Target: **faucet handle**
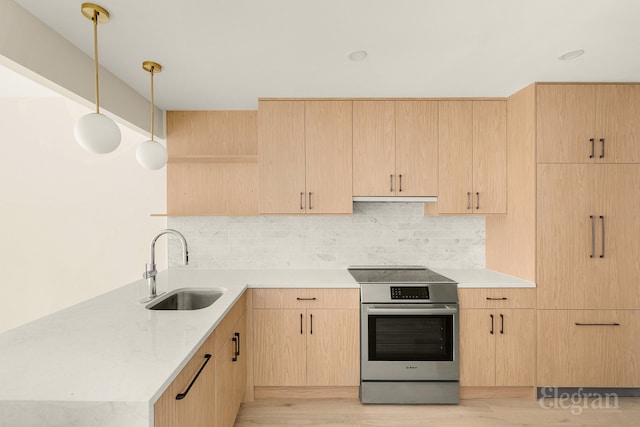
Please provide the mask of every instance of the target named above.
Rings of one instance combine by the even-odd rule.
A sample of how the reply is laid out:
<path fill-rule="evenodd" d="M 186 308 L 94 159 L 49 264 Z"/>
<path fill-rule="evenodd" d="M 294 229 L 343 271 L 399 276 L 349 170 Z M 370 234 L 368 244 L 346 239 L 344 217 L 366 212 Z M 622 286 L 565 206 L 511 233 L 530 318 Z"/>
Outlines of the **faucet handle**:
<path fill-rule="evenodd" d="M 144 279 L 148 279 L 156 276 L 157 275 L 157 271 L 155 265 L 156 264 L 145 264 L 146 271 L 142 274 Z"/>

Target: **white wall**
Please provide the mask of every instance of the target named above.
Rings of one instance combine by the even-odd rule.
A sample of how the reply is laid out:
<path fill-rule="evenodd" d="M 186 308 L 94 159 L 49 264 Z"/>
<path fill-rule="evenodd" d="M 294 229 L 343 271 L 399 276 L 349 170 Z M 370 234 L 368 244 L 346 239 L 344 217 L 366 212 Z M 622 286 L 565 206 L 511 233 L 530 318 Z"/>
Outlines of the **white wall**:
<path fill-rule="evenodd" d="M 169 217 L 168 225 L 183 232 L 189 244 L 190 268 L 230 268 L 249 269 L 272 268 L 342 268 L 356 264 L 422 264 L 435 268 L 485 268 L 485 218 L 468 216 L 436 217 L 425 217 L 422 203 L 355 203 L 353 216 L 270 216 L 248 217 Z M 169 260 L 171 268 L 181 265 L 181 249 L 178 242 L 169 242 Z"/>
<path fill-rule="evenodd" d="M 166 209 L 166 171 L 148 171 L 139 166 L 135 159 L 135 147 L 147 138 L 121 126 L 123 141 L 116 152 L 101 156 L 84 151 L 74 140 L 73 128 L 76 118 L 91 111 L 63 97 L 26 99 L 0 98 L 0 219 L 2 226 L 0 242 L 0 332 L 118 287 L 140 278 L 148 258 L 148 246 L 154 232 L 166 227 L 166 217 L 149 217 L 153 213 L 164 213 Z M 158 248 L 158 267 L 166 268 L 166 247 L 164 241 Z"/>

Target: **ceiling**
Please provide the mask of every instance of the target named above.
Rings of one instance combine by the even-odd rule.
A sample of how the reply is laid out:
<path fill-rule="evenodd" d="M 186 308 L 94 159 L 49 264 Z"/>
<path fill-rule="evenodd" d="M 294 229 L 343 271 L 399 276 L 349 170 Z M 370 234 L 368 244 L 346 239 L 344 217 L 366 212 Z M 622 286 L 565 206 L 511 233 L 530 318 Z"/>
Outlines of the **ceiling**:
<path fill-rule="evenodd" d="M 100 63 L 147 98 L 149 91 L 149 75 L 140 68 L 143 60 L 154 60 L 163 66 L 163 72 L 156 76 L 156 105 L 166 110 L 235 109 L 256 109 L 259 97 L 505 97 L 534 81 L 640 81 L 640 0 L 243 0 L 98 0 L 110 13 L 112 21 L 99 27 Z M 14 0 L 92 57 L 92 23 L 80 14 L 81 0 Z M 347 60 L 348 52 L 361 49 L 368 52 L 368 57 L 359 63 Z M 585 55 L 570 61 L 557 60 L 561 54 L 583 48 Z"/>

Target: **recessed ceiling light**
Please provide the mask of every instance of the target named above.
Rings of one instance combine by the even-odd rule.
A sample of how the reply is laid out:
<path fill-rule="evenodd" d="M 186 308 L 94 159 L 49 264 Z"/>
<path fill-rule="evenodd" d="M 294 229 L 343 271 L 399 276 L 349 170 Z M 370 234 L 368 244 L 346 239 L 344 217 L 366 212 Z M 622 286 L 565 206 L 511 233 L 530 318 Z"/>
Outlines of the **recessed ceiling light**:
<path fill-rule="evenodd" d="M 580 49 L 568 52 L 558 57 L 559 60 L 571 60 L 576 58 L 584 54 L 585 52 L 584 50 Z"/>
<path fill-rule="evenodd" d="M 361 61 L 367 58 L 367 52 L 363 50 L 358 50 L 352 52 L 348 54 L 348 58 L 352 61 Z"/>

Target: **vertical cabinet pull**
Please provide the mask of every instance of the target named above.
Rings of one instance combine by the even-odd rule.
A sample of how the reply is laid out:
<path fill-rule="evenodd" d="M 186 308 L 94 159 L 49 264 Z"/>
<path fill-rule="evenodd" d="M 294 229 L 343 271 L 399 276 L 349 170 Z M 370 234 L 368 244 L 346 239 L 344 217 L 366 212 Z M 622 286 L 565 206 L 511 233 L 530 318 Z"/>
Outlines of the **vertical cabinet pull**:
<path fill-rule="evenodd" d="M 235 362 L 239 359 L 237 358 L 238 354 L 237 350 L 238 346 L 238 338 L 235 336 L 231 338 L 234 343 L 234 355 L 232 359 L 233 362 Z"/>
<path fill-rule="evenodd" d="M 502 314 L 500 314 L 501 321 L 501 325 L 500 334 L 504 334 L 504 315 Z"/>
<path fill-rule="evenodd" d="M 600 215 L 599 217 L 601 221 L 601 236 L 602 240 L 601 245 L 602 245 L 600 258 L 604 258 L 605 256 L 605 221 L 604 216 Z"/>
<path fill-rule="evenodd" d="M 236 355 L 239 356 L 240 354 L 240 333 L 237 332 L 234 334 L 237 338 L 237 348 Z"/>
<path fill-rule="evenodd" d="M 478 192 L 476 192 L 477 200 L 476 210 L 479 210 L 480 208 L 480 193 Z"/>
<path fill-rule="evenodd" d="M 185 398 L 188 394 L 190 390 L 195 383 L 202 371 L 205 367 L 211 358 L 211 354 L 205 354 L 204 356 L 205 360 L 196 374 L 188 386 L 186 390 L 182 393 L 177 394 L 175 398 L 177 400 L 181 400 Z"/>
<path fill-rule="evenodd" d="M 593 258 L 595 253 L 595 217 L 592 215 L 590 215 L 591 225 L 591 249 L 590 258 Z"/>
<path fill-rule="evenodd" d="M 595 140 L 594 138 L 590 138 L 589 141 L 591 145 L 591 153 L 589 156 L 589 158 L 594 158 L 595 156 Z"/>
<path fill-rule="evenodd" d="M 301 312 L 300 317 L 300 334 L 303 334 L 303 315 Z"/>
<path fill-rule="evenodd" d="M 301 192 L 300 195 L 300 210 L 304 210 L 304 192 Z"/>
<path fill-rule="evenodd" d="M 470 210 L 471 208 L 471 192 L 467 192 L 467 201 L 468 201 L 467 205 L 467 209 Z"/>
<path fill-rule="evenodd" d="M 313 334 L 313 316 L 311 313 L 310 318 L 310 334 Z"/>
<path fill-rule="evenodd" d="M 603 158 L 605 157 L 605 139 L 603 138 L 600 139 L 601 147 L 601 155 L 598 157 Z"/>
<path fill-rule="evenodd" d="M 402 174 L 400 174 L 399 177 L 399 192 L 402 192 Z"/>
<path fill-rule="evenodd" d="M 491 327 L 490 334 L 494 334 L 494 315 L 492 314 L 490 315 L 491 323 Z"/>
<path fill-rule="evenodd" d="M 394 175 L 392 174 L 390 174 L 390 192 L 394 192 Z"/>
<path fill-rule="evenodd" d="M 310 210 L 314 209 L 312 207 L 312 194 L 313 193 L 309 192 L 309 201 L 308 206 L 309 210 Z"/>

